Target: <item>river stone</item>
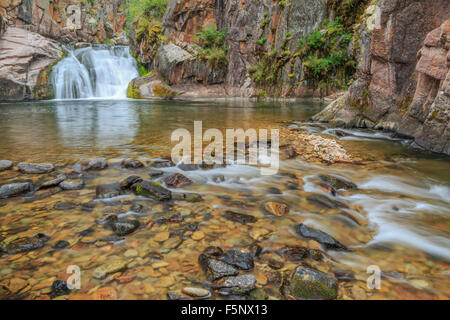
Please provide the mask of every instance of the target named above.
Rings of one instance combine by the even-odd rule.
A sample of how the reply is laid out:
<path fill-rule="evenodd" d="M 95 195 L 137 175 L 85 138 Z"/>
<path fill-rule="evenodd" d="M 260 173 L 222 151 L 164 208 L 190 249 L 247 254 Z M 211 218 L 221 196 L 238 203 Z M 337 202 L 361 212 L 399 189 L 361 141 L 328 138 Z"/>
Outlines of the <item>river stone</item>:
<path fill-rule="evenodd" d="M 66 177 L 67 176 L 61 175 L 56 178 L 49 181 L 47 181 L 40 185 L 40 189 L 50 188 L 56 186 L 58 186 L 61 182 L 65 181 Z"/>
<path fill-rule="evenodd" d="M 294 246 L 292 247 L 286 247 L 279 250 L 276 252 L 278 253 L 285 257 L 286 259 L 294 262 L 298 262 L 302 261 L 309 256 L 309 252 L 307 248 L 302 247 L 298 246 Z"/>
<path fill-rule="evenodd" d="M 282 203 L 276 202 L 266 202 L 264 206 L 265 210 L 274 215 L 279 216 L 283 216 L 288 214 L 289 213 L 289 209 L 288 206 Z"/>
<path fill-rule="evenodd" d="M 138 176 L 130 176 L 120 182 L 119 184 L 122 189 L 129 189 L 133 184 L 138 183 L 143 181 L 143 179 Z"/>
<path fill-rule="evenodd" d="M 175 173 L 167 177 L 163 180 L 164 182 L 167 186 L 176 188 L 186 186 L 192 184 L 192 180 L 179 173 Z"/>
<path fill-rule="evenodd" d="M 236 249 L 232 249 L 228 251 L 222 256 L 222 261 L 235 267 L 241 270 L 249 270 L 253 269 L 254 265 L 254 263 L 253 256 L 249 253 Z"/>
<path fill-rule="evenodd" d="M 97 279 L 101 279 L 105 278 L 108 274 L 112 274 L 126 269 L 128 264 L 126 261 L 122 260 L 118 260 L 113 262 L 104 264 L 96 268 L 93 272 L 93 277 Z"/>
<path fill-rule="evenodd" d="M 104 169 L 108 166 L 107 159 L 105 158 L 98 158 L 90 160 L 84 168 L 84 170 L 100 170 Z"/>
<path fill-rule="evenodd" d="M 257 221 L 257 220 L 258 219 L 253 216 L 245 214 L 235 212 L 231 211 L 226 211 L 222 216 L 231 221 L 236 222 L 243 224 L 253 223 Z"/>
<path fill-rule="evenodd" d="M 341 202 L 334 200 L 330 199 L 327 197 L 323 195 L 315 195 L 307 197 L 308 202 L 318 206 L 319 207 L 326 209 L 348 208 L 349 207 L 345 204 Z"/>
<path fill-rule="evenodd" d="M 188 287 L 186 287 L 182 289 L 182 292 L 190 296 L 194 297 L 203 298 L 208 297 L 212 294 L 207 290 L 202 288 Z"/>
<path fill-rule="evenodd" d="M 128 168 L 136 169 L 137 168 L 144 167 L 144 165 L 141 161 L 132 159 L 124 159 L 121 164 L 123 167 Z"/>
<path fill-rule="evenodd" d="M 203 201 L 203 199 L 200 194 L 188 192 L 187 193 L 177 192 L 173 192 L 172 194 L 172 198 L 175 200 L 181 200 L 189 202 L 198 202 Z"/>
<path fill-rule="evenodd" d="M 59 187 L 63 189 L 64 190 L 70 191 L 71 190 L 79 190 L 83 189 L 84 185 L 84 181 L 80 180 L 65 180 L 59 184 Z"/>
<path fill-rule="evenodd" d="M 214 281 L 227 276 L 233 276 L 238 274 L 238 270 L 231 266 L 223 262 L 213 258 L 209 257 L 205 254 L 201 254 L 199 257 L 199 263 L 202 268 L 205 272 L 207 277 L 210 281 Z"/>
<path fill-rule="evenodd" d="M 172 161 L 171 160 L 163 159 L 150 159 L 149 161 L 148 159 L 148 164 L 150 167 L 157 168 L 162 168 L 173 167 L 174 165 Z"/>
<path fill-rule="evenodd" d="M 0 186 L 0 198 L 7 198 L 13 196 L 15 196 L 24 192 L 26 192 L 31 191 L 33 187 L 32 183 L 28 182 L 23 182 L 25 183 L 18 183 L 8 184 Z"/>
<path fill-rule="evenodd" d="M 12 162 L 8 160 L 0 160 L 0 172 L 2 171 L 11 169 L 13 166 L 13 162 Z"/>
<path fill-rule="evenodd" d="M 0 243 L 0 250 L 8 254 L 16 254 L 31 251 L 42 248 L 46 244 L 50 238 L 46 234 L 39 233 L 32 237 L 28 237 L 18 238 L 7 243 Z"/>
<path fill-rule="evenodd" d="M 149 181 L 141 181 L 143 182 L 136 183 L 130 188 L 138 195 L 149 197 L 153 198 L 159 201 L 167 201 L 171 199 L 172 195 L 171 191 L 166 189 L 159 184 L 160 183 Z"/>
<path fill-rule="evenodd" d="M 200 166 L 197 164 L 188 164 L 182 163 L 177 166 L 177 167 L 182 170 L 185 171 L 195 171 L 200 169 Z"/>
<path fill-rule="evenodd" d="M 63 249 L 69 246 L 70 244 L 69 242 L 64 240 L 61 240 L 57 242 L 53 247 L 53 248 L 58 250 Z"/>
<path fill-rule="evenodd" d="M 357 185 L 352 182 L 348 181 L 343 178 L 337 176 L 331 175 L 319 175 L 319 179 L 336 190 L 338 190 L 342 189 L 347 190 L 357 189 Z"/>
<path fill-rule="evenodd" d="M 118 196 L 122 194 L 122 190 L 121 189 L 120 184 L 116 183 L 117 184 L 106 184 L 100 185 L 96 187 L 96 198 L 101 199 L 111 198 L 114 197 Z"/>
<path fill-rule="evenodd" d="M 290 290 L 292 295 L 298 299 L 324 299 L 328 300 L 335 299 L 338 293 L 338 282 L 336 278 L 325 273 L 302 266 L 298 266 L 294 272 L 290 282 Z"/>
<path fill-rule="evenodd" d="M 51 164 L 42 164 L 28 163 L 22 162 L 18 164 L 18 166 L 19 170 L 23 173 L 30 174 L 40 174 L 52 172 L 54 170 L 54 166 Z"/>
<path fill-rule="evenodd" d="M 311 228 L 303 224 L 299 224 L 301 225 L 297 225 L 295 229 L 296 233 L 303 237 L 308 239 L 312 239 L 318 242 L 323 245 L 326 249 L 337 250 L 347 250 L 347 248 L 325 232 Z"/>
<path fill-rule="evenodd" d="M 240 276 L 230 277 L 226 278 L 218 283 L 216 283 L 212 286 L 217 289 L 220 289 L 219 294 L 224 295 L 228 295 L 233 294 L 242 295 L 247 293 L 254 289 L 257 281 L 255 277 L 251 274 L 238 275 Z"/>

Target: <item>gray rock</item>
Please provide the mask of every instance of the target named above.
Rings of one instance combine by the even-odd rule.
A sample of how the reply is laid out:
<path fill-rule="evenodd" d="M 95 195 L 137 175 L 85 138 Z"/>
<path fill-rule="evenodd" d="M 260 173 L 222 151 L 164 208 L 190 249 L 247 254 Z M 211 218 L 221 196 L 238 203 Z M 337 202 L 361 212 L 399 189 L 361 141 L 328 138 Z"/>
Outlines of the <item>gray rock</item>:
<path fill-rule="evenodd" d="M 305 238 L 315 240 L 324 246 L 325 248 L 333 250 L 347 250 L 347 248 L 325 232 L 311 228 L 303 224 L 299 224 L 295 229 L 296 233 Z"/>
<path fill-rule="evenodd" d="M 18 195 L 24 192 L 26 192 L 31 191 L 33 187 L 32 183 L 28 182 L 24 182 L 26 183 L 18 183 L 8 184 L 0 186 L 0 198 L 7 198 L 9 197 Z"/>
<path fill-rule="evenodd" d="M 153 198 L 159 201 L 167 201 L 171 199 L 172 195 L 171 191 L 166 189 L 159 184 L 155 182 L 149 181 L 141 181 L 143 182 L 136 183 L 130 188 L 138 195 L 140 195 Z"/>
<path fill-rule="evenodd" d="M 337 298 L 338 288 L 338 282 L 336 278 L 322 272 L 302 266 L 298 266 L 292 276 L 289 288 L 292 295 L 298 299 L 324 299 L 329 300 Z"/>
<path fill-rule="evenodd" d="M 219 294 L 224 295 L 241 295 L 246 294 L 255 288 L 256 279 L 253 275 L 249 274 L 246 274 L 233 277 L 229 277 L 220 282 L 213 285 L 214 288 L 219 289 Z"/>
<path fill-rule="evenodd" d="M 43 164 L 27 163 L 23 162 L 18 164 L 18 166 L 19 170 L 23 173 L 32 174 L 37 174 L 48 173 L 54 170 L 54 166 L 51 164 Z"/>
<path fill-rule="evenodd" d="M 144 180 L 138 176 L 130 176 L 120 182 L 120 187 L 123 189 L 129 189 L 132 185 L 136 183 L 141 182 Z"/>
<path fill-rule="evenodd" d="M 254 265 L 253 256 L 249 253 L 236 249 L 231 249 L 224 254 L 222 258 L 222 261 L 235 267 L 241 270 L 249 270 L 253 269 Z"/>
<path fill-rule="evenodd" d="M 13 166 L 13 162 L 12 162 L 8 160 L 0 160 L 0 172 L 2 171 L 11 169 Z"/>
<path fill-rule="evenodd" d="M 257 221 L 257 217 L 256 219 L 254 216 L 241 213 L 239 213 L 231 211 L 226 211 L 223 215 L 225 218 L 231 221 L 236 222 L 243 224 L 253 223 Z"/>
<path fill-rule="evenodd" d="M 42 189 L 48 188 L 52 187 L 57 186 L 62 182 L 65 181 L 66 177 L 65 175 L 61 175 L 56 178 L 46 182 L 42 183 L 39 188 Z"/>
<path fill-rule="evenodd" d="M 134 169 L 137 168 L 144 167 L 144 165 L 141 161 L 132 159 L 124 159 L 121 164 L 122 166 L 126 168 L 130 168 Z"/>
<path fill-rule="evenodd" d="M 238 274 L 238 270 L 235 268 L 223 262 L 213 258 L 205 254 L 201 254 L 199 257 L 199 263 L 202 268 L 205 272 L 209 280 L 214 281 L 227 276 L 233 276 Z"/>
<path fill-rule="evenodd" d="M 84 185 L 84 181 L 80 180 L 67 180 L 60 183 L 59 186 L 60 187 L 64 190 L 70 191 L 71 190 L 79 190 L 83 189 Z"/>

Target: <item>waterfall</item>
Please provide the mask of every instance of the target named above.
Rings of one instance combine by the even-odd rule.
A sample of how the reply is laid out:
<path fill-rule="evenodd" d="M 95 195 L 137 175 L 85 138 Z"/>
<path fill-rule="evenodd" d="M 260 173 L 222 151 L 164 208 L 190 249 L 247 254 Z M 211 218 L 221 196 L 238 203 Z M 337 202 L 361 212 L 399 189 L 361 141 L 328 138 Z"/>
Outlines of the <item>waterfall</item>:
<path fill-rule="evenodd" d="M 122 46 L 115 46 L 97 45 L 75 49 L 67 49 L 67 56 L 58 63 L 53 69 L 51 75 L 51 83 L 53 86 L 56 99 L 76 99 L 99 98 L 113 98 L 115 99 L 126 98 L 126 92 L 129 82 L 133 79 L 139 76 L 137 69 L 137 64 L 135 60 L 131 55 L 128 47 Z"/>

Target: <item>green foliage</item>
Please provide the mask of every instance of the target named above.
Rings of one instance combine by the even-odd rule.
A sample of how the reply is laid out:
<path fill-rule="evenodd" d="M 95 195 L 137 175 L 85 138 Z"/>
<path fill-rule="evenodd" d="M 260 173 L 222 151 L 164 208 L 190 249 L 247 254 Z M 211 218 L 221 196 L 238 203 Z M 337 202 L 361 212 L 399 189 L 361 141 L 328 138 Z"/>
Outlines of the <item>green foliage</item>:
<path fill-rule="evenodd" d="M 226 29 L 218 30 L 216 26 L 212 24 L 209 24 L 202 27 L 201 31 L 196 35 L 195 40 L 201 47 L 201 48 L 198 52 L 197 56 L 199 59 L 208 61 L 210 65 L 214 68 L 215 67 L 223 68 L 227 66 L 228 62 L 227 57 L 227 49 L 225 41 L 227 34 Z"/>
<path fill-rule="evenodd" d="M 350 81 L 356 70 L 355 64 L 351 59 L 347 51 L 348 46 L 353 34 L 347 31 L 341 23 L 339 18 L 333 21 L 325 21 L 322 30 L 316 30 L 304 39 L 300 39 L 297 48 L 296 56 L 300 57 L 303 62 L 305 79 L 311 84 L 326 87 L 326 86 L 343 87 Z"/>
<path fill-rule="evenodd" d="M 286 7 L 287 3 L 287 1 L 285 0 L 280 0 L 279 2 L 279 6 L 284 9 Z"/>

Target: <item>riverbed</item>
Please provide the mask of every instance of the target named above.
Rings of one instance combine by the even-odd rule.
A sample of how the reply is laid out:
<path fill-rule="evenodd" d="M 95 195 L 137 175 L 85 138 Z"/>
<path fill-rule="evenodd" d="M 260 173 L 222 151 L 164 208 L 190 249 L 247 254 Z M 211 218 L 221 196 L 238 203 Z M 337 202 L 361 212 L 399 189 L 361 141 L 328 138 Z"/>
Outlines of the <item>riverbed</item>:
<path fill-rule="evenodd" d="M 337 299 L 450 299 L 450 158 L 411 148 L 411 142 L 389 133 L 366 130 L 333 129 L 323 124 L 309 123 L 308 119 L 324 107 L 319 101 L 307 99 L 288 102 L 210 101 L 197 102 L 177 101 L 147 101 L 86 99 L 0 104 L 0 158 L 14 162 L 51 163 L 56 167 L 54 172 L 46 174 L 22 174 L 15 168 L 0 172 L 0 185 L 21 181 L 30 181 L 37 186 L 63 173 L 83 181 L 85 185 L 80 190 L 48 192 L 44 190 L 0 200 L 0 240 L 9 241 L 42 233 L 50 238 L 39 250 L 0 256 L 0 281 L 7 291 L 0 291 L 4 298 L 35 299 L 84 299 L 104 298 L 131 299 L 167 299 L 170 294 L 181 295 L 184 287 L 199 287 L 211 291 L 211 299 L 230 299 L 214 288 L 199 265 L 198 256 L 211 245 L 223 250 L 236 249 L 254 253 L 256 246 L 261 249 L 254 256 L 254 268 L 243 273 L 255 275 L 258 297 L 247 293 L 240 298 L 292 299 L 284 290 L 286 281 L 298 265 L 304 265 L 336 277 L 339 284 Z M 203 121 L 203 129 L 216 128 L 222 131 L 228 128 L 258 129 L 281 128 L 323 136 L 338 141 L 359 163 L 328 163 L 296 157 L 281 157 L 279 173 L 272 176 L 261 176 L 259 168 L 246 165 L 228 165 L 224 167 L 184 169 L 176 166 L 158 166 L 161 176 L 149 177 L 159 160 L 170 157 L 172 131 L 182 128 L 193 131 L 194 121 Z M 96 186 L 115 183 L 134 175 L 163 184 L 164 177 L 179 172 L 193 183 L 171 191 L 200 194 L 203 201 L 174 200 L 162 203 L 130 192 L 100 200 L 96 195 Z M 119 239 L 112 237 L 113 233 L 99 222 L 112 213 L 121 219 L 139 220 L 141 228 Z M 332 250 L 298 234 L 295 227 L 301 224 L 324 232 L 345 246 L 346 250 Z M 81 271 L 81 287 L 54 297 L 51 286 L 57 280 L 66 280 L 68 266 L 78 266 Z M 106 158 L 109 166 L 103 170 L 84 172 L 77 167 L 78 162 L 100 157 Z M 333 190 L 323 184 L 322 176 L 336 176 L 357 186 L 344 190 Z M 369 265 L 381 270 L 381 287 L 372 289 L 367 285 Z M 264 209 L 267 202 L 284 203 L 289 209 L 289 214 L 275 215 Z M 94 275 L 98 269 L 118 261 L 126 265 L 100 278 Z M 320 252 L 320 257 L 297 257 L 286 247 Z M 125 157 L 141 161 L 146 166 L 133 169 L 120 165 Z M 227 218 L 226 212 L 249 215 L 254 219 L 248 223 Z M 60 248 L 54 246 L 58 243 L 66 243 Z"/>

